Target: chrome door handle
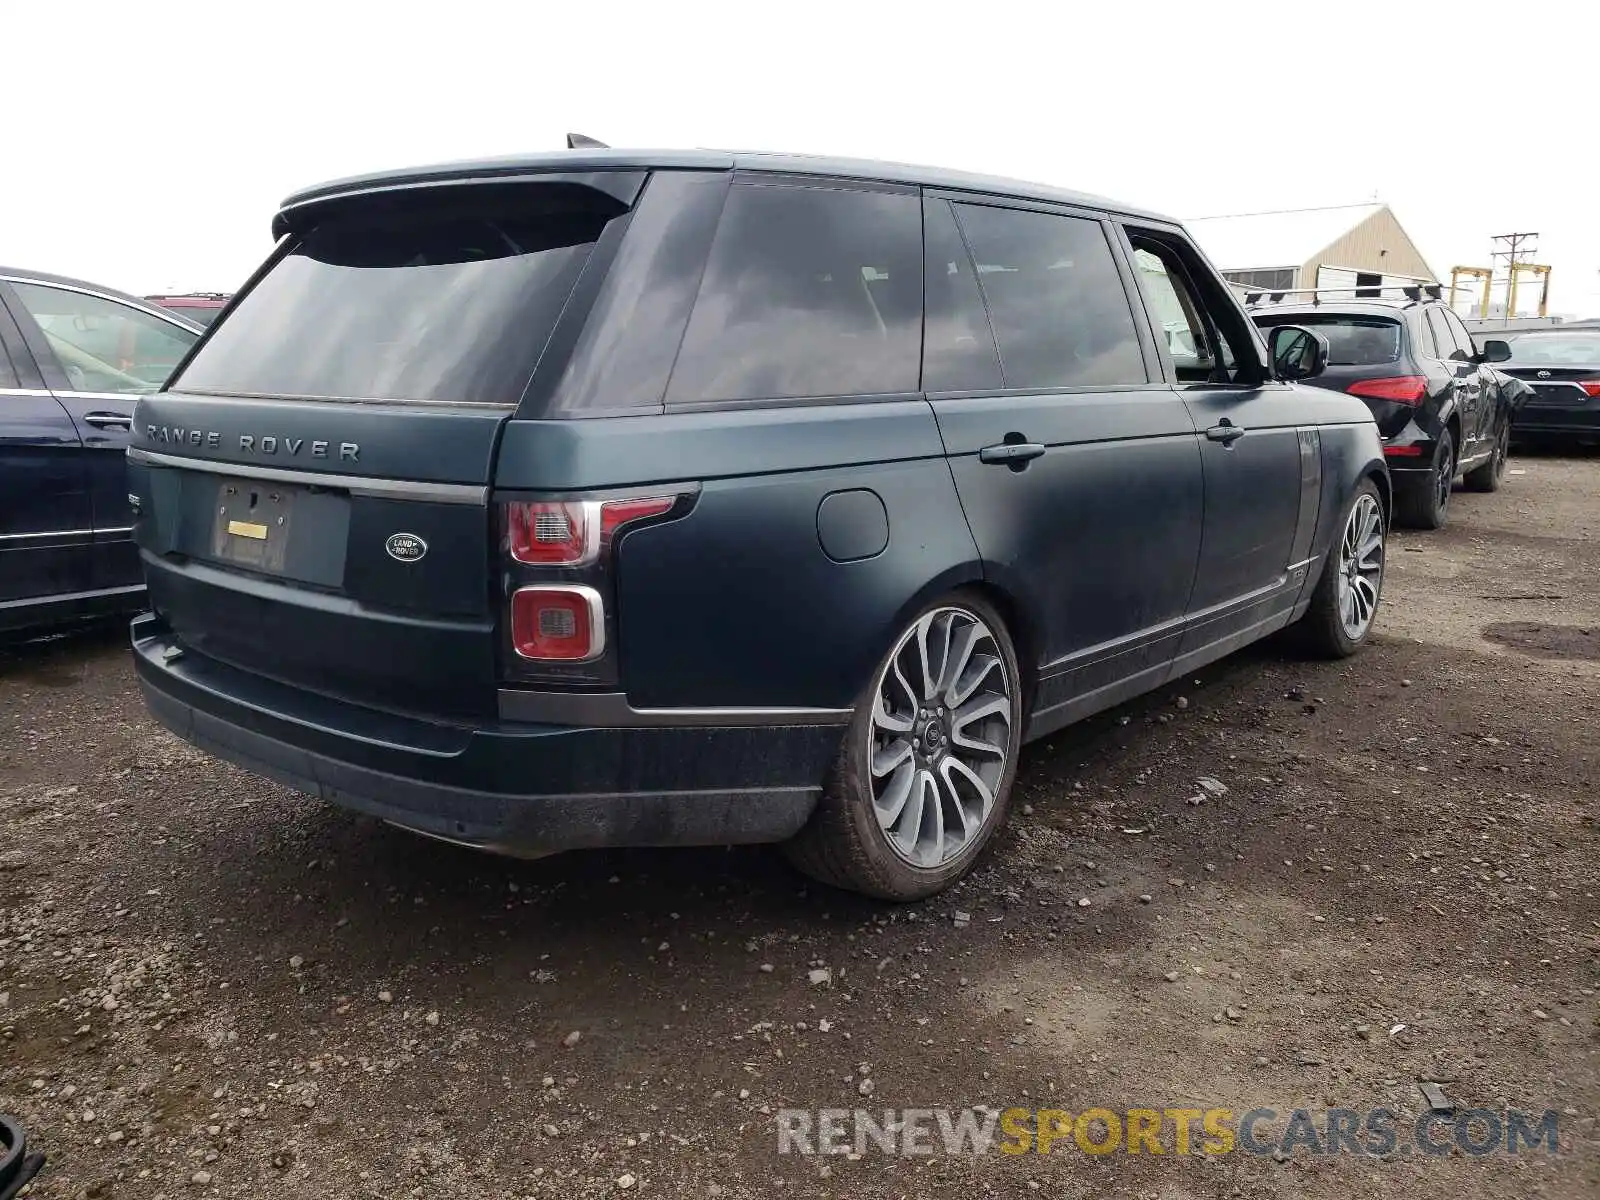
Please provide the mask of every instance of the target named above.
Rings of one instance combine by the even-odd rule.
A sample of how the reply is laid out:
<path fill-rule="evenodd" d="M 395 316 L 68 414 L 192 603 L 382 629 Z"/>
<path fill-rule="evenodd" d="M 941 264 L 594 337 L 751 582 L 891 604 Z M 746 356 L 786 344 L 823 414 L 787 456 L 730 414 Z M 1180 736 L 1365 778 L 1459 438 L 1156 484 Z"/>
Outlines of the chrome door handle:
<path fill-rule="evenodd" d="M 1022 469 L 1030 461 L 1041 456 L 1047 451 L 1043 444 L 1024 442 L 1007 442 L 981 448 L 979 452 L 979 461 L 986 464 L 1007 465 L 1016 470 Z"/>
<path fill-rule="evenodd" d="M 98 428 L 116 427 L 130 430 L 132 421 L 131 416 L 110 412 L 90 412 L 84 416 L 85 422 Z"/>
<path fill-rule="evenodd" d="M 1222 443 L 1226 446 L 1230 446 L 1235 441 L 1244 436 L 1246 429 L 1234 425 L 1225 417 L 1218 425 L 1208 428 L 1205 433 L 1208 439 Z"/>

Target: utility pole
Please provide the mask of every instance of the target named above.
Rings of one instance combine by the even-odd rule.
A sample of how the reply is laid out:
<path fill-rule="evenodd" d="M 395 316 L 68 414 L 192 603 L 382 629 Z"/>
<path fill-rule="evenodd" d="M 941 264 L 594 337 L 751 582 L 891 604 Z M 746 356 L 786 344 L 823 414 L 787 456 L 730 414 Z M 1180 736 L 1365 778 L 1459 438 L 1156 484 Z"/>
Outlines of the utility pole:
<path fill-rule="evenodd" d="M 1526 262 L 1531 263 L 1537 248 L 1538 232 L 1494 235 L 1491 240 L 1494 247 L 1491 256 L 1492 262 L 1497 265 L 1504 261 L 1507 283 L 1507 296 L 1505 317 L 1508 321 L 1516 316 L 1516 301 L 1518 278 L 1518 268 Z"/>

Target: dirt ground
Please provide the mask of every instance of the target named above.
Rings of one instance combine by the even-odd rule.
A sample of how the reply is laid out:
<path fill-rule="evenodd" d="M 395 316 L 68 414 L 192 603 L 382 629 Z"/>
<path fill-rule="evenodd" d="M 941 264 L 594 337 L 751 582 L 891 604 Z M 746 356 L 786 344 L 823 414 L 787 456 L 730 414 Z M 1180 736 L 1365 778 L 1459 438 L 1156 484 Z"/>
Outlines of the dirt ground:
<path fill-rule="evenodd" d="M 119 630 L 37 644 L 0 655 L 0 1102 L 51 1156 L 34 1196 L 307 1198 L 600 1196 L 1073 1197 L 1600 1196 L 1600 865 L 1600 764 L 1600 456 L 1518 456 L 1499 495 L 1457 494 L 1449 530 L 1395 536 L 1376 642 L 1349 663 L 1305 663 L 1269 643 L 1029 749 L 1015 819 L 977 874 L 934 902 L 896 909 L 809 886 L 770 849 L 589 853 L 521 864 L 453 849 L 324 807 L 193 752 L 146 719 Z M 780 1156 L 779 1108 L 1037 1108 L 1270 1108 L 1281 1114 L 1384 1107 L 1397 1113 L 1401 1147 L 1388 1156 L 1199 1152 L 1089 1155 L 1068 1139 L 1049 1154 Z M 1411 1154 L 1410 1123 L 1428 1107 L 1418 1081 L 1438 1083 L 1459 1107 L 1558 1113 L 1560 1152 Z"/>

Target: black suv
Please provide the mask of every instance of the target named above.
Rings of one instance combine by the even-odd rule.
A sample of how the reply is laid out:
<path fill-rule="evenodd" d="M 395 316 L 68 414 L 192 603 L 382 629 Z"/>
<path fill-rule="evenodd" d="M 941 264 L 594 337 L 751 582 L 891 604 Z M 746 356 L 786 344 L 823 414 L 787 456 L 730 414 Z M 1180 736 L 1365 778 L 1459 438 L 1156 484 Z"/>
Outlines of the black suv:
<path fill-rule="evenodd" d="M 356 178 L 292 195 L 272 222 L 277 248 L 159 395 L 141 401 L 129 465 L 152 607 L 132 628 L 138 673 L 154 715 L 194 745 L 333 802 L 445 840 L 522 855 L 578 847 L 788 841 L 799 864 L 824 880 L 888 898 L 924 897 L 964 873 L 1005 817 L 1021 745 L 1295 622 L 1322 653 L 1349 654 L 1368 636 L 1381 588 L 1390 485 L 1375 424 L 1356 399 L 1283 381 L 1321 370 L 1327 342 L 1293 326 L 1276 331 L 1273 353 L 1182 229 L 1165 218 L 1042 186 L 876 163 L 771 156 L 578 150 Z"/>
<path fill-rule="evenodd" d="M 1329 341 L 1328 369 L 1313 382 L 1316 386 L 1344 391 L 1365 399 L 1378 425 L 1394 482 L 1396 520 L 1415 527 L 1435 530 L 1445 525 L 1454 481 L 1464 473 L 1466 486 L 1474 491 L 1498 491 L 1505 474 L 1512 418 L 1520 391 L 1489 365 L 1510 358 L 1510 348 L 1503 341 L 1485 340 L 1480 349 L 1458 316 L 1442 301 L 1424 298 L 1422 288 L 1403 288 L 1396 300 L 1383 299 L 1383 289 L 1359 289 L 1365 296 L 1323 291 L 1300 303 L 1279 300 L 1298 293 L 1250 294 L 1245 301 L 1257 324 L 1267 331 L 1288 323 L 1314 329 Z"/>

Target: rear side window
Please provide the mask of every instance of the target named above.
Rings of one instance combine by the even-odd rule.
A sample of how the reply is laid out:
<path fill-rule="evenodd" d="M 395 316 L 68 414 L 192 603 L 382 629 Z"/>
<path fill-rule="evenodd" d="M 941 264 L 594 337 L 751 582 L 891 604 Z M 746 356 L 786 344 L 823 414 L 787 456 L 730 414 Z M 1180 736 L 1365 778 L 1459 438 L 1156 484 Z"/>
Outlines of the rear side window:
<path fill-rule="evenodd" d="M 1277 317 L 1259 322 L 1266 330 L 1281 323 L 1313 328 L 1329 342 L 1329 364 L 1358 366 L 1386 364 L 1398 361 L 1401 349 L 1400 326 L 1396 322 L 1379 318 L 1368 318 L 1327 314 L 1296 314 Z"/>
<path fill-rule="evenodd" d="M 475 192 L 446 206 L 421 196 L 405 207 L 378 210 L 369 205 L 332 216 L 310 229 L 239 302 L 173 384 L 173 390 L 304 398 L 516 405 L 595 242 L 621 206 L 589 189 L 552 183 Z"/>
<path fill-rule="evenodd" d="M 1437 357 L 1441 359 L 1450 359 L 1457 349 L 1453 336 L 1440 311 L 1435 308 L 1427 311 L 1427 318 L 1437 350 Z"/>
<path fill-rule="evenodd" d="M 51 285 L 19 282 L 12 285 L 23 306 L 34 319 L 59 362 L 73 391 L 139 395 L 157 391 L 199 336 L 191 330 L 124 303 L 109 298 Z"/>
<path fill-rule="evenodd" d="M 1039 212 L 960 204 L 955 207 L 974 258 L 999 348 L 1006 388 L 1086 387 L 1148 382 L 1128 299 L 1101 224 L 1094 220 Z"/>
<path fill-rule="evenodd" d="M 815 186 L 740 182 L 730 190 L 668 392 L 668 404 L 905 393 L 918 389 L 922 310 L 921 204 L 917 195 Z"/>

